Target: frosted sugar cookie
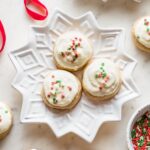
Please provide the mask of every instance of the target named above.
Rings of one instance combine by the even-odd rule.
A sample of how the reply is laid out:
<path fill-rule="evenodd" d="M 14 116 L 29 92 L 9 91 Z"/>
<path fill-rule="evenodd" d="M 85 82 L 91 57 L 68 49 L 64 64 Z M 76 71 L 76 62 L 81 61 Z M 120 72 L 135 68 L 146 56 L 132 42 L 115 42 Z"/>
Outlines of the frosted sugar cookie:
<path fill-rule="evenodd" d="M 72 73 L 62 70 L 52 70 L 54 71 L 50 71 L 50 72 L 46 77 L 43 84 L 42 96 L 44 101 L 46 105 L 52 108 L 61 109 L 70 109 L 75 106 L 80 99 L 82 90 L 80 82 L 77 77 L 72 74 Z"/>
<path fill-rule="evenodd" d="M 0 139 L 4 138 L 9 132 L 12 126 L 12 114 L 10 108 L 5 104 L 1 102 L 0 103 Z"/>
<path fill-rule="evenodd" d="M 92 48 L 90 44 L 88 39 L 82 34 L 79 32 L 74 31 L 70 31 L 60 36 L 56 42 L 54 48 L 54 59 L 56 63 L 56 66 L 60 69 L 62 69 L 70 71 L 76 71 L 80 69 L 87 64 L 87 62 L 91 59 L 92 53 Z"/>
<path fill-rule="evenodd" d="M 133 27 L 133 31 L 132 32 L 135 43 L 136 46 L 141 50 L 148 52 L 150 52 L 150 17 L 148 16 L 146 17 L 140 18 L 140 19 L 136 21 Z"/>
<path fill-rule="evenodd" d="M 94 60 L 85 68 L 83 76 L 83 88 L 86 94 L 94 100 L 106 100 L 110 99 L 116 95 L 120 89 L 121 85 L 121 79 L 119 70 L 115 64 L 111 61 L 107 59 L 101 58 L 100 59 Z"/>

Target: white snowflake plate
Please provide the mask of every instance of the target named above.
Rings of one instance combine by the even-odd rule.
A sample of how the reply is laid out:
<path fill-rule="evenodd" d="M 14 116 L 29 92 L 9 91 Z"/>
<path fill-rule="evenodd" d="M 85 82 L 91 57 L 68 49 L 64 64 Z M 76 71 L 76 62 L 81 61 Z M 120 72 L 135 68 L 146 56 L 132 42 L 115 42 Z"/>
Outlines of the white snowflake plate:
<path fill-rule="evenodd" d="M 107 121 L 117 121 L 121 120 L 121 110 L 124 103 L 130 100 L 132 100 L 139 96 L 139 92 L 134 82 L 131 77 L 132 72 L 136 65 L 136 60 L 124 53 L 124 30 L 120 28 L 112 29 L 106 29 L 100 28 L 92 12 L 88 12 L 83 15 L 79 17 L 72 17 L 57 9 L 52 16 L 50 20 L 49 24 L 43 27 L 39 26 L 33 26 L 31 27 L 29 43 L 26 45 L 16 50 L 11 51 L 9 55 L 13 63 L 17 69 L 17 74 L 12 84 L 23 96 L 23 101 L 21 115 L 21 122 L 26 123 L 45 123 L 49 125 L 57 137 L 62 136 L 70 132 L 74 133 L 78 135 L 88 142 L 92 142 L 98 130 L 103 123 Z M 87 99 L 83 92 L 81 100 L 75 108 L 69 111 L 56 111 L 48 109 L 44 104 L 40 95 L 41 91 L 42 84 L 44 77 L 50 69 L 55 69 L 52 56 L 52 48 L 55 41 L 61 34 L 70 30 L 78 30 L 84 34 L 90 39 L 93 44 L 94 48 L 94 54 L 93 59 L 100 57 L 106 57 L 112 59 L 115 63 L 119 65 L 121 71 L 123 76 L 123 82 L 122 87 L 120 91 L 116 96 L 116 97 L 109 101 L 100 103 L 94 103 Z"/>

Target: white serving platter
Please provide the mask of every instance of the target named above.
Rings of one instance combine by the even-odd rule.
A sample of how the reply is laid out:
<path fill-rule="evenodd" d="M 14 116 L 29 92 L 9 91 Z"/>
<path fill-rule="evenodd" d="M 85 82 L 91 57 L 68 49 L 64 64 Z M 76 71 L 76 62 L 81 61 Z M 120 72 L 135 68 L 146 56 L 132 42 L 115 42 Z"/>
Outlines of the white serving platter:
<path fill-rule="evenodd" d="M 23 99 L 21 115 L 21 122 L 26 123 L 45 123 L 49 125 L 57 137 L 60 137 L 66 134 L 71 132 L 76 134 L 88 142 L 92 142 L 97 132 L 100 127 L 104 122 L 113 121 L 117 121 L 121 120 L 121 112 L 123 104 L 128 101 L 134 99 L 139 96 L 139 91 L 136 85 L 132 79 L 132 73 L 137 63 L 135 59 L 124 53 L 124 44 L 125 38 L 124 29 L 120 28 L 112 29 L 105 28 L 100 28 L 92 12 L 88 12 L 81 16 L 77 17 L 73 17 L 66 14 L 62 11 L 56 9 L 50 19 L 49 23 L 45 27 L 37 26 L 32 26 L 30 32 L 29 40 L 28 44 L 16 50 L 11 51 L 9 54 L 10 57 L 17 70 L 17 74 L 12 84 L 22 95 Z M 93 45 L 94 49 L 94 54 L 93 59 L 101 57 L 106 57 L 110 59 L 119 66 L 122 73 L 123 83 L 120 91 L 114 98 L 109 101 L 98 103 L 94 103 L 86 97 L 83 92 L 81 100 L 75 108 L 69 111 L 58 111 L 47 108 L 44 104 L 40 95 L 41 91 L 42 85 L 43 80 L 48 71 L 56 68 L 53 62 L 52 48 L 54 43 L 59 36 L 69 30 L 78 30 L 88 37 L 91 41 Z"/>

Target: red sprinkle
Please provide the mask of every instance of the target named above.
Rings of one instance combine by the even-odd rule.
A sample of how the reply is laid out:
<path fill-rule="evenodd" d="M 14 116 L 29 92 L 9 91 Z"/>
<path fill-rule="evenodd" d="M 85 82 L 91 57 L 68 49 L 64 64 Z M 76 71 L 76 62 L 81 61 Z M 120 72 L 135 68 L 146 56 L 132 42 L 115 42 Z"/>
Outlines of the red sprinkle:
<path fill-rule="evenodd" d="M 47 96 L 49 99 L 51 95 L 51 94 L 50 92 Z"/>
<path fill-rule="evenodd" d="M 149 24 L 149 22 L 146 22 L 147 27 Z"/>
<path fill-rule="evenodd" d="M 68 86 L 69 91 L 72 91 L 72 87 Z"/>
<path fill-rule="evenodd" d="M 74 45 L 72 45 L 71 47 L 73 50 L 74 46 Z"/>
<path fill-rule="evenodd" d="M 148 19 L 144 19 L 144 23 L 147 27 L 149 25 L 149 21 L 146 20 Z"/>
<path fill-rule="evenodd" d="M 109 76 L 105 77 L 105 82 L 108 82 L 109 78 Z"/>
<path fill-rule="evenodd" d="M 57 82 L 51 82 L 52 86 L 53 85 Z"/>
<path fill-rule="evenodd" d="M 76 51 L 74 52 L 76 59 L 78 57 L 78 53 Z"/>
<path fill-rule="evenodd" d="M 101 84 L 99 88 L 101 91 L 103 89 L 103 85 Z"/>
<path fill-rule="evenodd" d="M 62 94 L 61 97 L 63 100 L 65 98 L 64 94 Z"/>
<path fill-rule="evenodd" d="M 98 88 L 101 90 L 104 88 L 100 87 Z"/>
<path fill-rule="evenodd" d="M 110 79 L 108 75 L 107 77 L 108 81 Z"/>
<path fill-rule="evenodd" d="M 98 76 L 100 79 L 102 76 L 102 74 L 100 72 Z"/>

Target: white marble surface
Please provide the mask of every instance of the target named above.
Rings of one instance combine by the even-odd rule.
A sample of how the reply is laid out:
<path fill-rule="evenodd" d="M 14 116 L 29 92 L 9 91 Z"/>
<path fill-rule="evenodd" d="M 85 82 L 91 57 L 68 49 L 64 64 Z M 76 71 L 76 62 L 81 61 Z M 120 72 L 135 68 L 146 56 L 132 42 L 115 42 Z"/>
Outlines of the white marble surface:
<path fill-rule="evenodd" d="M 13 111 L 14 117 L 14 124 L 11 132 L 7 138 L 0 142 L 0 150 L 27 150 L 32 148 L 36 148 L 38 150 L 105 150 L 127 150 L 126 137 L 126 129 L 128 121 L 131 116 L 135 110 L 143 104 L 149 103 L 150 91 L 149 93 L 150 85 L 149 83 L 150 81 L 149 77 L 150 73 L 150 54 L 145 53 L 140 51 L 136 49 L 132 41 L 131 36 L 131 27 L 133 23 L 137 18 L 150 14 L 150 1 L 146 0 L 141 4 L 139 5 L 129 1 L 129 3 L 125 2 L 125 0 L 113 0 L 113 2 L 108 2 L 107 4 L 103 4 L 98 0 L 57 0 L 42 0 L 44 4 L 48 7 L 50 16 L 56 7 L 62 9 L 68 13 L 77 16 L 82 14 L 90 10 L 94 13 L 99 23 L 103 27 L 123 27 L 126 29 L 126 33 L 125 48 L 127 52 L 138 60 L 138 64 L 135 70 L 134 74 L 134 78 L 142 93 L 141 97 L 135 100 L 131 101 L 124 105 L 122 116 L 122 121 L 118 122 L 112 122 L 103 124 L 98 133 L 95 139 L 92 144 L 88 144 L 78 137 L 74 135 L 70 134 L 63 137 L 59 139 L 57 139 L 51 130 L 47 126 L 43 125 L 37 125 L 21 124 L 19 120 L 22 101 L 22 97 L 16 90 L 11 87 L 11 83 L 16 73 L 16 71 L 9 58 L 7 53 L 12 50 L 20 47 L 25 44 L 28 40 L 28 33 L 29 25 L 34 24 L 43 24 L 46 22 L 36 22 L 29 18 L 26 14 L 24 10 L 23 0 L 0 0 L 0 18 L 3 22 L 6 30 L 7 40 L 4 53 L 0 57 L 0 101 L 4 101 L 8 103 L 11 107 Z"/>

